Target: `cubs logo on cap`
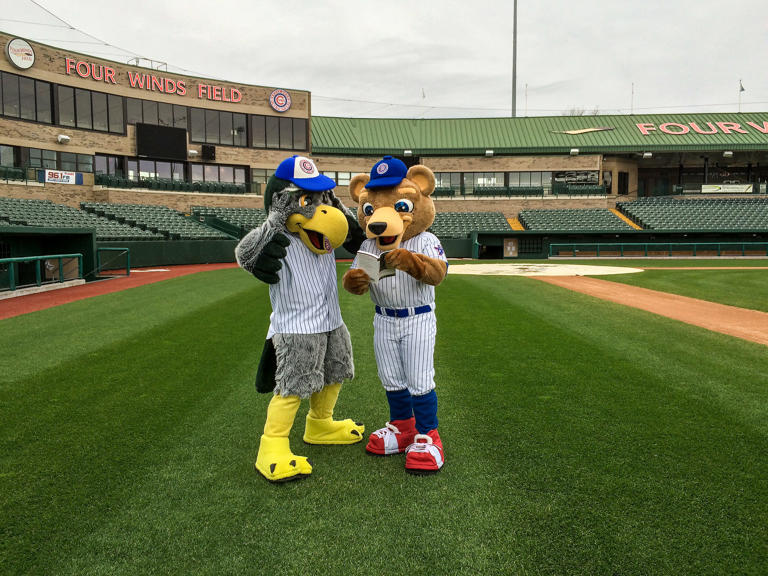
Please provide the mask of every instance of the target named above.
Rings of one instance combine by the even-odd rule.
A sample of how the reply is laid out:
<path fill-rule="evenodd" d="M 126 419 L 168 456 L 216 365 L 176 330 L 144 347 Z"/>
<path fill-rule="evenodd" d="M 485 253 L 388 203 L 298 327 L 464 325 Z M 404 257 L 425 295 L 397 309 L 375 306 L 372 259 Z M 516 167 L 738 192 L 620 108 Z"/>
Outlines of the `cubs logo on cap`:
<path fill-rule="evenodd" d="M 320 173 L 313 161 L 308 158 L 295 155 L 286 159 L 280 163 L 275 172 L 275 177 L 292 182 L 293 184 L 302 189 L 312 191 L 319 191 L 330 190 L 336 186 L 334 180 Z"/>
<path fill-rule="evenodd" d="M 370 179 L 365 188 L 371 189 L 385 187 L 390 187 L 398 185 L 407 175 L 407 166 L 400 160 L 391 156 L 386 156 L 374 165 L 370 173 Z"/>

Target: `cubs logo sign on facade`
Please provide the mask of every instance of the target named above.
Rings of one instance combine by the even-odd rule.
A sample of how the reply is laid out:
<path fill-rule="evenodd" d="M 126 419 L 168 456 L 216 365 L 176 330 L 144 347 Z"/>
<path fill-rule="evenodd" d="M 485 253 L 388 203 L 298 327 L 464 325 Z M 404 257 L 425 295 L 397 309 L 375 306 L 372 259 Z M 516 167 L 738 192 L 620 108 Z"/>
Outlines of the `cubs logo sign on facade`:
<path fill-rule="evenodd" d="M 291 108 L 291 98 L 288 92 L 282 89 L 276 89 L 271 94 L 269 99 L 271 107 L 278 112 L 284 112 Z"/>

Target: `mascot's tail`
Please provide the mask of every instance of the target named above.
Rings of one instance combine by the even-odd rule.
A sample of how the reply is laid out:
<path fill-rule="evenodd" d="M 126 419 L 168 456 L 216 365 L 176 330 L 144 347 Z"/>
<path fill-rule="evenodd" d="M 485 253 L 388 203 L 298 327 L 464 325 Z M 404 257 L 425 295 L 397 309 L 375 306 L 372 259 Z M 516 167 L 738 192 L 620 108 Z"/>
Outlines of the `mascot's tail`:
<path fill-rule="evenodd" d="M 277 365 L 275 348 L 271 339 L 267 339 L 263 348 L 261 358 L 257 372 L 255 385 L 258 392 L 263 393 L 272 392 L 277 384 L 275 378 Z"/>

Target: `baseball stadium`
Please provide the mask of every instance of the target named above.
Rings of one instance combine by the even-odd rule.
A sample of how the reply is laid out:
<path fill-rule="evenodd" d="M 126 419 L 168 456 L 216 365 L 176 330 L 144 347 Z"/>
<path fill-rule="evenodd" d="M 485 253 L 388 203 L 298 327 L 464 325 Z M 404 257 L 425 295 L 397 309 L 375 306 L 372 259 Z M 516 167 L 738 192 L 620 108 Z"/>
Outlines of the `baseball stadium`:
<path fill-rule="evenodd" d="M 312 92 L 171 73 L 154 63 L 110 61 L 0 32 L 0 368 L 0 574 L 382 574 L 397 571 L 461 574 L 766 574 L 768 553 L 768 112 L 413 119 L 312 116 Z M 373 458 L 358 447 L 302 445 L 299 429 L 291 432 L 294 449 L 314 462 L 311 478 L 275 486 L 253 472 L 269 396 L 253 389 L 262 346 L 270 323 L 270 287 L 238 267 L 234 247 L 266 222 L 271 203 L 266 189 L 280 163 L 292 156 L 306 157 L 333 183 L 335 196 L 364 226 L 355 183 L 386 156 L 434 174 L 434 219 L 429 227 L 449 259 L 445 278 L 436 288 L 434 370 L 447 463 L 441 473 L 427 477 L 404 475 L 402 458 Z M 345 383 L 335 413 L 364 422 L 367 437 L 388 415 L 374 352 L 374 303 L 341 288 L 355 254 L 338 245 L 335 250 L 339 305 L 354 348 L 354 378 Z"/>

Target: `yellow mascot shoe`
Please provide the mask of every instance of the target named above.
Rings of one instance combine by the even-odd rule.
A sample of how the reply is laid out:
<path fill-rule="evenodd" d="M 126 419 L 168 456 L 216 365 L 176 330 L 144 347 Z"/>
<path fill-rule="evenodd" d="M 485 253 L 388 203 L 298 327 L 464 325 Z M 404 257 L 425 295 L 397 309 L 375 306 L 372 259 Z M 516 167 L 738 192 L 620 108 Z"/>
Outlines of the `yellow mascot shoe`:
<path fill-rule="evenodd" d="M 265 434 L 261 438 L 260 445 L 255 467 L 266 479 L 272 482 L 284 482 L 299 479 L 312 474 L 312 467 L 307 457 L 297 456 L 291 452 L 288 437 L 272 437 Z"/>
<path fill-rule="evenodd" d="M 330 417 L 321 419 L 311 417 L 308 413 L 306 421 L 305 433 L 303 439 L 307 444 L 338 445 L 345 445 L 352 444 L 362 441 L 365 429 L 364 425 L 348 419 L 338 421 L 334 420 Z"/>

